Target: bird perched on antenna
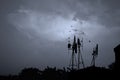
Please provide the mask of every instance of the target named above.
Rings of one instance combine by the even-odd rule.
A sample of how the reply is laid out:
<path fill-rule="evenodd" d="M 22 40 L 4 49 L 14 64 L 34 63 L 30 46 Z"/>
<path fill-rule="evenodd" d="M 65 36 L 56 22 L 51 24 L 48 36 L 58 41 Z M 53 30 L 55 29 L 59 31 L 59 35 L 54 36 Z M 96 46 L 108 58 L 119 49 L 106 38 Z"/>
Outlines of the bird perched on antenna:
<path fill-rule="evenodd" d="M 71 48 L 70 37 L 68 37 L 68 50 L 72 49 Z"/>

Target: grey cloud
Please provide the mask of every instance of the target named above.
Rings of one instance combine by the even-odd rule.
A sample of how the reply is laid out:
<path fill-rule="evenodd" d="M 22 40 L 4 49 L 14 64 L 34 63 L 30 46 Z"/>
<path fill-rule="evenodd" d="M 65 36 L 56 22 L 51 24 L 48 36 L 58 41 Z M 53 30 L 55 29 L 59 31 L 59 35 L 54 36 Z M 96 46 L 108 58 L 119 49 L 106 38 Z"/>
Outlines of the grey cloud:
<path fill-rule="evenodd" d="M 72 5 L 74 10 L 76 11 L 75 19 L 76 18 L 77 18 L 81 20 L 88 20 L 92 18 L 90 17 L 95 18 L 91 16 L 96 16 L 98 19 L 98 23 L 102 24 L 107 27 L 119 27 L 120 23 L 119 25 L 120 21 L 119 19 L 120 13 L 120 9 L 119 0 L 83 0 L 85 1 L 80 0 L 78 4 L 78 2 L 75 3 L 80 5 L 77 6 L 76 4 L 75 7 Z"/>
<path fill-rule="evenodd" d="M 119 0 L 48 0 L 50 1 L 46 0 L 24 0 L 26 1 L 22 0 L 10 0 L 12 1 L 6 0 L 7 1 L 3 0 L 1 1 L 1 5 L 2 7 L 0 8 L 2 13 L 6 11 L 6 13 L 8 13 L 17 9 L 21 7 L 27 9 L 36 10 L 41 12 L 42 14 L 43 12 L 49 14 L 63 15 L 64 17 L 67 16 L 72 13 L 72 14 L 74 13 L 75 14 L 74 17 L 79 19 L 82 20 L 87 20 L 91 19 L 92 16 L 96 16 L 98 19 L 98 21 L 99 23 L 104 25 L 108 27 L 118 27 L 120 24 L 118 15 L 119 16 L 120 16 L 120 12 L 119 8 L 120 10 Z"/>
<path fill-rule="evenodd" d="M 6 14 L 10 13 L 14 11 L 18 8 L 19 8 L 19 7 L 22 3 L 22 1 L 20 0 L 0 0 L 0 13 L 2 14 Z"/>

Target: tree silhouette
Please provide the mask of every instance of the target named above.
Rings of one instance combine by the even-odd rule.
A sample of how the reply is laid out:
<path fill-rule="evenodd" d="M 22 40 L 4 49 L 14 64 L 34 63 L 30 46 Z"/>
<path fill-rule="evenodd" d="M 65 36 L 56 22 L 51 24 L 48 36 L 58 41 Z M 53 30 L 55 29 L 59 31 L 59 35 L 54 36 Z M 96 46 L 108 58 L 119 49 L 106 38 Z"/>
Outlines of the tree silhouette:
<path fill-rule="evenodd" d="M 26 68 L 24 69 L 20 72 L 19 76 L 21 80 L 37 80 L 41 79 L 41 71 L 39 69 L 35 68 Z"/>

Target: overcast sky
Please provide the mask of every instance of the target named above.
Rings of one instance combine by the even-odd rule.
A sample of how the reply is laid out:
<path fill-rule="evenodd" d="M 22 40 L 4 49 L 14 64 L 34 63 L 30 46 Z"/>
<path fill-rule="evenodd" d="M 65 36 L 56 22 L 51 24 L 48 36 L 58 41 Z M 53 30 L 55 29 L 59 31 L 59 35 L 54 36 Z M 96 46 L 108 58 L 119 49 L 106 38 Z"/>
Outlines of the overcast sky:
<path fill-rule="evenodd" d="M 113 48 L 119 44 L 120 44 L 120 36 L 119 38 L 120 30 L 120 4 L 119 6 L 120 1 L 118 0 L 0 0 L 0 74 L 17 74 L 22 69 L 26 67 L 36 67 L 40 69 L 44 68 L 47 66 L 51 66 L 51 67 L 55 66 L 59 68 L 66 67 L 69 65 L 70 59 L 70 55 L 72 55 L 67 53 L 67 47 L 68 37 L 70 37 L 71 43 L 73 39 L 73 35 L 77 35 L 76 36 L 84 39 L 84 45 L 82 53 L 83 55 L 84 62 L 86 66 L 90 66 L 90 65 L 92 58 L 91 53 L 92 55 L 93 46 L 94 48 L 97 43 L 99 44 L 99 54 L 96 60 L 96 65 L 99 66 L 104 66 L 106 67 L 113 62 L 114 62 L 114 55 Z M 76 28 L 79 31 L 75 31 Z M 81 33 L 84 32 L 84 34 Z M 90 40 L 91 42 L 88 41 Z"/>

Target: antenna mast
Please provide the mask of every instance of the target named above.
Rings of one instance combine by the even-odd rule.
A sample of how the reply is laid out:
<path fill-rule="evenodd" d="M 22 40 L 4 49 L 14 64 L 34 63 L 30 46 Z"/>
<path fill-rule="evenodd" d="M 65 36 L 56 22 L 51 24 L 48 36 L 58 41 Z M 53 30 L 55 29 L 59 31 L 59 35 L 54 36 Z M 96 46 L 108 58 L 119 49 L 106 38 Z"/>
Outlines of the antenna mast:
<path fill-rule="evenodd" d="M 98 55 L 98 45 L 97 43 L 95 48 L 93 48 L 93 52 L 92 55 L 93 57 L 91 62 L 91 66 L 94 66 L 95 68 L 95 60 Z"/>
<path fill-rule="evenodd" d="M 82 54 L 81 52 L 81 48 L 83 44 L 83 40 L 79 41 L 81 40 L 78 38 L 76 43 L 76 36 L 74 36 L 73 44 L 71 45 L 70 41 L 68 41 L 68 49 L 69 51 L 72 50 L 72 54 L 71 59 L 73 59 L 69 62 L 71 62 L 70 65 L 72 69 L 73 70 L 76 65 L 79 70 L 80 68 L 80 64 L 82 64 L 84 69 L 84 65 Z M 78 54 L 77 57 L 78 55 L 78 59 L 77 64 L 75 64 L 76 62 L 76 58 L 75 60 L 76 54 Z"/>
<path fill-rule="evenodd" d="M 83 40 L 80 41 L 79 37 L 77 41 L 78 47 L 78 69 L 80 69 L 80 64 L 82 64 L 83 68 L 85 67 L 84 64 L 83 57 L 82 56 L 81 49 L 83 46 Z"/>

